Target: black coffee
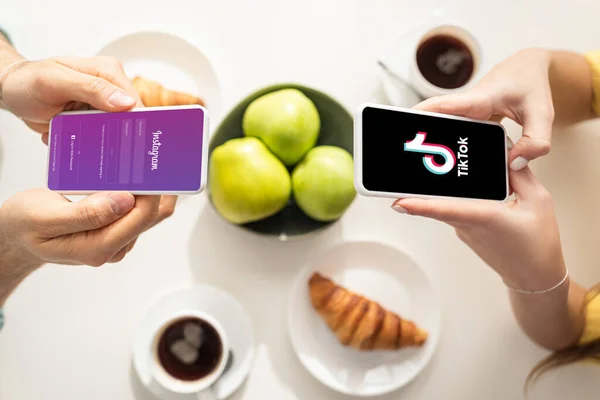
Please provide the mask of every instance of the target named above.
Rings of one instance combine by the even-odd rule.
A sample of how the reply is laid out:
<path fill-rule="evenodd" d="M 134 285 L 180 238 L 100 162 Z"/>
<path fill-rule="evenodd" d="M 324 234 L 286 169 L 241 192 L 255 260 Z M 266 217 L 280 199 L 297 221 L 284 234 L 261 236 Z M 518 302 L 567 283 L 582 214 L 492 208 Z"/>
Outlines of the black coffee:
<path fill-rule="evenodd" d="M 473 56 L 468 46 L 458 39 L 452 36 L 446 35 L 436 35 L 426 40 L 418 47 L 416 56 L 418 68 L 425 79 L 437 87 L 448 89 L 454 89 L 464 86 L 470 79 L 474 70 L 474 63 Z"/>
<path fill-rule="evenodd" d="M 199 380 L 213 372 L 220 362 L 223 355 L 223 344 L 217 331 L 211 324 L 201 319 L 193 317 L 187 317 L 175 321 L 165 329 L 159 340 L 157 352 L 160 363 L 167 373 L 178 380 L 189 381 Z"/>

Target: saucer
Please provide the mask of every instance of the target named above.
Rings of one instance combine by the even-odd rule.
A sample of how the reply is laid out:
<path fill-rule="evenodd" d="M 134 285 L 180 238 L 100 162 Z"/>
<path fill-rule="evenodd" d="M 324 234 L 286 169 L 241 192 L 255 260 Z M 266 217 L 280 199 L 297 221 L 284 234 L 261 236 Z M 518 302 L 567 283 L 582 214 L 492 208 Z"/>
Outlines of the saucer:
<path fill-rule="evenodd" d="M 332 389 L 345 394 L 357 396 L 372 396 L 386 394 L 402 387 L 417 377 L 430 361 L 438 344 L 441 328 L 441 307 L 433 287 L 423 270 L 407 255 L 394 247 L 376 242 L 359 241 L 340 244 L 329 249 L 307 264 L 296 278 L 291 291 L 288 313 L 288 328 L 293 348 L 303 366 L 320 382 Z M 401 349 L 394 351 L 359 351 L 342 345 L 312 306 L 309 296 L 308 281 L 313 272 L 318 272 L 333 280 L 337 284 L 377 302 L 382 306 L 404 318 L 413 321 L 428 332 L 428 339 L 422 347 Z"/>
<path fill-rule="evenodd" d="M 133 351 L 133 361 L 134 367 L 142 384 L 155 395 L 162 400 L 192 400 L 198 398 L 193 394 L 177 394 L 152 383 L 151 366 L 153 362 L 150 349 L 154 338 L 153 334 L 164 320 L 170 315 L 182 310 L 198 310 L 210 314 L 220 322 L 228 337 L 230 349 L 234 353 L 233 363 L 227 372 L 219 378 L 214 387 L 218 399 L 224 399 L 228 397 L 240 387 L 249 373 L 253 362 L 255 351 L 253 328 L 250 318 L 240 303 L 230 294 L 212 286 L 198 284 L 191 287 L 174 291 L 161 298 L 149 308 L 144 315 L 135 337 Z"/>
<path fill-rule="evenodd" d="M 156 81 L 166 88 L 196 95 L 203 100 L 210 115 L 211 124 L 215 124 L 220 117 L 221 109 L 221 97 L 219 80 L 210 60 L 199 48 L 186 40 L 172 34 L 161 32 L 143 31 L 120 37 L 105 46 L 97 55 L 111 56 L 120 60 L 128 77 L 131 79 L 137 75 Z"/>
<path fill-rule="evenodd" d="M 384 63 L 394 75 L 397 75 L 401 80 L 395 79 L 388 73 L 380 69 L 380 76 L 382 87 L 390 105 L 400 107 L 410 108 L 422 101 L 421 96 L 413 91 L 406 83 L 410 83 L 410 74 L 411 62 L 410 58 L 418 42 L 425 33 L 434 28 L 441 25 L 452 25 L 463 26 L 465 25 L 461 22 L 445 16 L 441 11 L 437 11 L 427 19 L 419 21 L 408 27 L 398 35 L 386 46 L 380 61 Z M 472 79 L 473 82 L 477 81 L 481 75 L 482 68 L 480 66 L 479 70 Z"/>

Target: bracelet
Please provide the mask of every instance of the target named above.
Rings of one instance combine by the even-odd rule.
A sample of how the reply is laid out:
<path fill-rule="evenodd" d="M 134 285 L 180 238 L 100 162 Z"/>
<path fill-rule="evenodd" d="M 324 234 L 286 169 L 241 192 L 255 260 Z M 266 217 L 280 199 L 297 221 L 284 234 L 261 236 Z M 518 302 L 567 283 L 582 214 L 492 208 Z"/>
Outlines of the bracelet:
<path fill-rule="evenodd" d="M 567 267 L 565 275 L 562 279 L 562 280 L 552 287 L 548 289 L 535 291 L 518 289 L 507 285 L 508 288 L 513 291 L 518 293 L 525 294 L 542 294 L 547 293 L 556 289 L 563 285 L 566 281 L 569 276 L 569 271 Z"/>
<path fill-rule="evenodd" d="M 19 60 L 14 62 L 10 64 L 1 71 L 0 72 L 0 106 L 4 105 L 2 97 L 2 91 L 3 82 L 6 77 L 11 70 L 15 67 L 21 64 L 28 62 L 28 60 L 22 59 L 24 60 Z"/>

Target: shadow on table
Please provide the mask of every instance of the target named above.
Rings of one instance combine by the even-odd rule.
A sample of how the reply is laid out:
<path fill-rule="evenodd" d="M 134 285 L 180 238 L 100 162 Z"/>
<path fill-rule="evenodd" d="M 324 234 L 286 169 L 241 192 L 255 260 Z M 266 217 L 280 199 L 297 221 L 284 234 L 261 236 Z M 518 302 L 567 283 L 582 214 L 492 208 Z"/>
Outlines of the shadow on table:
<path fill-rule="evenodd" d="M 132 360 L 130 364 L 130 368 L 129 372 L 132 391 L 133 395 L 136 400 L 163 400 L 156 396 L 146 388 L 144 384 L 140 380 L 137 374 Z M 241 400 L 243 396 L 244 390 L 246 385 L 244 382 L 227 400 Z M 174 395 L 173 399 L 174 398 L 185 400 L 194 400 L 198 398 L 194 395 Z"/>
<path fill-rule="evenodd" d="M 323 248 L 338 241 L 341 235 L 341 221 L 311 237 L 300 241 L 282 242 L 271 238 L 258 235 L 227 223 L 218 215 L 210 205 L 206 204 L 192 233 L 189 247 L 191 268 L 196 281 L 216 286 L 231 293 L 245 307 L 253 323 L 256 344 L 268 349 L 277 374 L 284 374 L 282 379 L 295 393 L 304 394 L 300 399 L 313 397 L 304 397 L 306 387 L 316 383 L 301 370 L 287 342 L 286 314 L 289 294 L 293 280 L 306 261 Z M 290 382 L 283 370 L 291 369 L 302 374 L 305 379 Z"/>
<path fill-rule="evenodd" d="M 4 153 L 2 143 L 1 136 L 0 138 L 0 175 L 1 177 L 2 170 L 4 163 L 4 156 L 3 158 Z"/>
<path fill-rule="evenodd" d="M 244 304 L 251 305 L 257 293 L 255 285 L 270 288 L 269 282 L 284 283 L 291 287 L 292 280 L 301 267 L 315 251 L 337 239 L 341 232 L 341 221 L 306 239 L 284 242 L 248 231 L 227 223 L 207 204 L 202 211 L 190 240 L 190 259 L 192 271 L 197 281 L 215 285 L 231 292 Z M 244 294 L 250 295 L 250 304 L 244 301 Z M 270 294 L 268 289 L 264 294 Z"/>

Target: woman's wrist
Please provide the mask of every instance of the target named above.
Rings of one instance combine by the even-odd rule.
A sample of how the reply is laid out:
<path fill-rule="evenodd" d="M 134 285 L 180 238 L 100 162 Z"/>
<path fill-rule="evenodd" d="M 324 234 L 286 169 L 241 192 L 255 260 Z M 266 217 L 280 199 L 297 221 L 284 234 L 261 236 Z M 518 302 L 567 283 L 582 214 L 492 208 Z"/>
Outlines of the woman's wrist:
<path fill-rule="evenodd" d="M 509 288 L 516 292 L 526 293 L 531 292 L 544 292 L 552 290 L 568 281 L 568 270 L 563 260 L 550 264 L 540 268 L 520 268 L 518 272 L 502 277 L 504 284 Z"/>
<path fill-rule="evenodd" d="M 529 68 L 536 66 L 543 73 L 549 76 L 553 58 L 552 51 L 542 48 L 527 48 L 520 51 L 519 53 L 524 60 L 523 65 Z"/>

